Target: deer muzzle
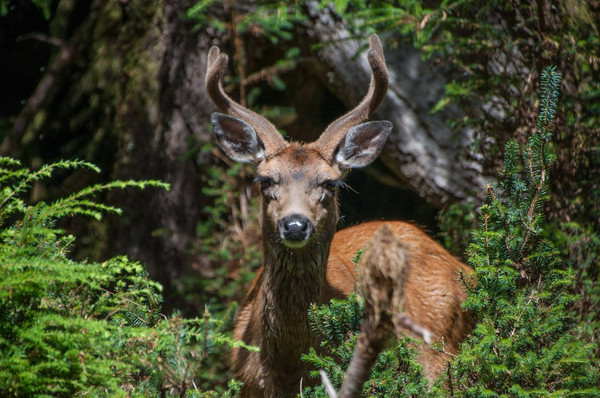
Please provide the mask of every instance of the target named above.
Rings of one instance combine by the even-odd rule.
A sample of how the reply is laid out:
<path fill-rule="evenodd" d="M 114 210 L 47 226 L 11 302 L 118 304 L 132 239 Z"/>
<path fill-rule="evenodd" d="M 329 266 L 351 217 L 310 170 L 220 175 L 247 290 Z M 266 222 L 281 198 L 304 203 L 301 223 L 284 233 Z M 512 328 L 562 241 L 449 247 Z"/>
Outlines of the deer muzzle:
<path fill-rule="evenodd" d="M 312 236 L 314 232 L 314 227 L 311 221 L 305 216 L 298 214 L 294 214 L 284 217 L 279 221 L 278 226 L 280 237 L 285 245 L 291 248 L 299 248 L 304 246 Z"/>

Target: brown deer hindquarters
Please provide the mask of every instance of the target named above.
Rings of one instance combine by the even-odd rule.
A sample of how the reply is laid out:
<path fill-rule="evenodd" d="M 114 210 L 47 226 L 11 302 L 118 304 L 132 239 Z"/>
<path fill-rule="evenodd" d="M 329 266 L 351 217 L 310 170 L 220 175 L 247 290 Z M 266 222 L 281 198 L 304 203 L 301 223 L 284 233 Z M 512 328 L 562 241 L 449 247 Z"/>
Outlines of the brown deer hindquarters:
<path fill-rule="evenodd" d="M 443 344 L 444 351 L 451 354 L 456 354 L 460 343 L 473 328 L 473 320 L 471 314 L 463 310 L 461 306 L 466 297 L 464 282 L 465 278 L 461 274 L 470 275 L 471 269 L 462 264 L 435 242 L 424 234 L 413 233 L 402 238 L 410 244 L 409 255 L 410 267 L 405 288 L 405 298 L 406 312 L 413 320 L 433 333 L 435 340 Z M 443 352 L 435 351 L 427 346 L 422 346 L 419 361 L 423 367 L 425 375 L 432 381 L 439 376 L 439 372 L 444 368 L 445 362 L 450 357 Z"/>
<path fill-rule="evenodd" d="M 407 267 L 403 291 L 405 308 L 403 309 L 415 323 L 431 332 L 435 341 L 443 343 L 444 351 L 451 354 L 456 354 L 459 345 L 473 328 L 474 324 L 471 314 L 463 310 L 461 306 L 466 297 L 465 279 L 473 270 L 460 262 L 417 227 L 411 224 L 402 222 L 388 222 L 376 221 L 362 224 L 339 231 L 333 238 L 328 265 L 326 286 L 340 286 L 339 280 L 346 280 L 345 275 L 354 271 L 354 265 L 351 260 L 358 251 L 365 248 L 375 233 L 385 224 L 394 235 L 394 239 L 401 242 L 406 251 Z M 425 375 L 433 383 L 449 358 L 448 354 L 434 350 L 423 343 L 419 348 L 420 352 L 418 360 L 423 367 Z M 347 295 L 351 290 L 348 285 L 339 289 L 324 289 L 324 295 L 331 291 L 336 293 L 324 296 L 322 301 L 327 302 L 330 298 L 337 297 L 340 290 Z M 368 249 L 376 252 L 372 257 L 377 257 L 377 251 L 381 250 L 377 242 L 372 242 Z M 368 253 L 364 252 L 360 262 Z"/>

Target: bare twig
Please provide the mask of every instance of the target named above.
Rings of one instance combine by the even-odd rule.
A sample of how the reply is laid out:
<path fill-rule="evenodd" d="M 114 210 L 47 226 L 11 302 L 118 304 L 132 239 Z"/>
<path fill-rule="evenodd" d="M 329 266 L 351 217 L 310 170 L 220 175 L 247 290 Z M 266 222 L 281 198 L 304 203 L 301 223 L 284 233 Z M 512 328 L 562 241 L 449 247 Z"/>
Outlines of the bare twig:
<path fill-rule="evenodd" d="M 404 313 L 395 313 L 392 319 L 394 326 L 394 330 L 397 337 L 403 333 L 402 328 L 406 329 L 410 331 L 422 339 L 426 344 L 430 345 L 433 341 L 434 336 L 432 332 L 416 323 L 410 318 L 408 314 Z"/>
<path fill-rule="evenodd" d="M 32 32 L 27 34 L 19 36 L 16 40 L 18 42 L 29 40 L 39 41 L 40 42 L 49 44 L 56 47 L 61 47 L 64 45 L 64 41 L 58 38 L 54 37 L 38 32 Z"/>
<path fill-rule="evenodd" d="M 378 355 L 385 347 L 387 341 L 391 335 L 391 323 L 388 317 L 379 323 L 379 327 L 373 327 L 373 317 L 364 320 L 354 353 L 345 376 L 344 381 L 340 390 L 339 398 L 356 398 L 360 397 L 363 385 L 368 379 L 372 367 Z M 381 327 L 385 325 L 389 327 Z"/>
<path fill-rule="evenodd" d="M 90 36 L 89 34 L 96 22 L 98 14 L 97 10 L 92 10 L 84 22 L 67 42 L 39 34 L 24 35 L 20 40 L 35 39 L 59 46 L 60 50 L 52 61 L 45 74 L 19 114 L 15 121 L 11 132 L 6 135 L 0 147 L 0 154 L 9 154 L 14 157 L 18 157 L 20 150 L 20 142 L 23 136 L 32 123 L 36 114 L 44 107 L 51 103 L 59 92 L 61 87 L 72 79 L 72 72 L 76 57 L 77 51 Z"/>
<path fill-rule="evenodd" d="M 326 372 L 322 369 L 319 370 L 319 371 L 321 378 L 323 384 L 326 392 L 330 398 L 337 398 L 337 394 Z"/>

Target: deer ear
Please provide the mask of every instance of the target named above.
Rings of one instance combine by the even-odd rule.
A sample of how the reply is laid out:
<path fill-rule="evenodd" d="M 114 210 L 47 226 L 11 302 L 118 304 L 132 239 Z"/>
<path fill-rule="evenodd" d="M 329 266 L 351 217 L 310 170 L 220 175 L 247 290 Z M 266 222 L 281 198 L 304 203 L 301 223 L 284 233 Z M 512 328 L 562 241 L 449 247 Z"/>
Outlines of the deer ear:
<path fill-rule="evenodd" d="M 351 128 L 341 141 L 335 153 L 335 160 L 343 169 L 358 168 L 366 166 L 376 159 L 383 147 L 392 128 L 392 123 L 388 121 L 374 121 L 360 124 Z"/>
<path fill-rule="evenodd" d="M 235 161 L 246 162 L 260 162 L 264 157 L 264 148 L 254 129 L 247 123 L 239 118 L 219 113 L 213 113 L 211 116 L 211 121 L 214 127 L 216 137 L 219 145 L 226 155 Z"/>

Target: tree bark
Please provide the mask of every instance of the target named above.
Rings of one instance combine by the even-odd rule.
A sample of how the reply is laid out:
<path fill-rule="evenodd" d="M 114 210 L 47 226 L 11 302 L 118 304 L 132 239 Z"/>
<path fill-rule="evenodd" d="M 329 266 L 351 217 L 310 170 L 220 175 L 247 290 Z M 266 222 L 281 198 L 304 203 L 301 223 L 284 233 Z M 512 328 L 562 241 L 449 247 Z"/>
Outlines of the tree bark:
<path fill-rule="evenodd" d="M 385 48 L 385 37 L 382 37 L 390 81 L 386 98 L 372 119 L 390 120 L 395 125 L 381 157 L 389 169 L 402 181 L 438 208 L 446 204 L 473 198 L 473 193 L 481 192 L 485 186 L 481 164 L 466 151 L 473 143 L 473 132 L 469 130 L 455 132 L 445 123 L 448 118 L 461 116 L 460 109 L 450 108 L 432 116 L 429 111 L 443 95 L 446 81 L 442 71 L 433 69 L 432 62 L 423 61 L 421 53 L 409 44 L 404 44 L 395 49 Z M 333 43 L 323 47 L 319 53 L 321 60 L 328 65 L 334 79 L 330 81 L 330 88 L 348 108 L 355 106 L 367 91 L 370 75 L 370 67 L 364 53 L 357 57 L 359 50 L 365 46 L 367 39 L 361 40 L 351 39 L 352 35 L 342 21 L 337 21 L 329 10 L 317 10 L 315 6 L 308 9 L 314 23 L 310 27 L 309 34 L 314 43 Z"/>
<path fill-rule="evenodd" d="M 151 191 L 118 193 L 120 203 L 127 211 L 126 224 L 114 224 L 113 247 L 109 248 L 110 253 L 125 253 L 147 265 L 150 271 L 165 287 L 168 307 L 177 307 L 185 288 L 182 284 L 190 274 L 197 274 L 195 256 L 190 251 L 196 236 L 196 226 L 201 217 L 201 209 L 208 203 L 202 193 L 197 163 L 208 162 L 209 158 L 188 157 L 194 147 L 211 140 L 211 132 L 206 128 L 213 107 L 204 90 L 205 56 L 210 46 L 210 34 L 198 35 L 189 34 L 194 26 L 182 18 L 190 4 L 182 0 L 161 1 L 159 8 L 153 11 L 144 31 L 131 38 L 139 43 L 139 49 L 130 51 L 123 57 L 134 58 L 137 65 L 132 71 L 123 70 L 124 78 L 130 71 L 138 77 L 127 81 L 123 90 L 123 100 L 115 119 L 115 124 L 120 127 L 117 163 L 112 177 L 120 179 L 134 178 L 138 179 L 155 178 L 168 182 L 171 186 L 170 191 Z M 139 7 L 152 9 L 154 2 L 149 1 Z M 202 309 L 197 307 L 196 312 L 200 313 Z"/>

